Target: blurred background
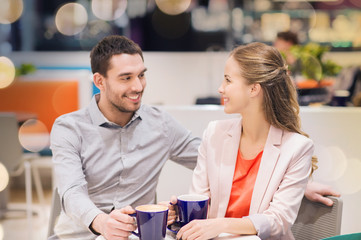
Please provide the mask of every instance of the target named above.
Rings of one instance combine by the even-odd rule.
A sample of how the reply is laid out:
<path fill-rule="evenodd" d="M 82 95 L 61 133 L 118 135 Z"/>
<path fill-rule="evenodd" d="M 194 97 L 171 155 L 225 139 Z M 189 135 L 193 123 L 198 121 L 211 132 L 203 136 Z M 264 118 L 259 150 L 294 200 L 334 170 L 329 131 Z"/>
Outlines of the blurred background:
<path fill-rule="evenodd" d="M 238 45 L 258 41 L 274 46 L 280 32 L 293 32 L 299 41 L 288 49 L 280 50 L 289 64 L 290 73 L 296 84 L 301 108 L 302 128 L 314 140 L 319 161 L 319 168 L 314 175 L 315 180 L 328 184 L 342 193 L 344 203 L 341 233 L 361 232 L 360 223 L 354 220 L 361 218 L 361 175 L 361 127 L 361 92 L 361 0 L 76 0 L 0 0 L 0 240 L 15 239 L 45 239 L 48 229 L 54 180 L 52 174 L 51 152 L 49 148 L 49 135 L 54 121 L 58 116 L 87 106 L 91 98 L 98 90 L 92 82 L 89 53 L 93 46 L 104 37 L 113 34 L 125 35 L 140 45 L 144 52 L 145 64 L 147 68 L 147 88 L 143 97 L 143 103 L 157 105 L 167 110 L 199 137 L 210 120 L 232 117 L 224 115 L 217 89 L 223 78 L 224 63 L 231 49 Z M 162 172 L 158 196 L 168 196 L 175 174 L 192 174 L 175 165 L 165 166 L 171 180 Z M 183 181 L 178 188 L 187 191 L 188 185 Z"/>
<path fill-rule="evenodd" d="M 277 32 L 289 30 L 297 32 L 301 43 L 315 42 L 332 46 L 332 51 L 344 51 L 361 50 L 361 2 L 357 0 L 315 0 L 311 1 L 301 0 L 153 0 L 82 0 L 75 1 L 63 0 L 1 0 L 0 21 L 0 54 L 6 55 L 13 51 L 75 51 L 90 50 L 98 40 L 109 34 L 119 34 L 128 36 L 139 44 L 144 51 L 187 51 L 230 50 L 234 45 L 257 41 L 271 43 L 275 39 Z"/>

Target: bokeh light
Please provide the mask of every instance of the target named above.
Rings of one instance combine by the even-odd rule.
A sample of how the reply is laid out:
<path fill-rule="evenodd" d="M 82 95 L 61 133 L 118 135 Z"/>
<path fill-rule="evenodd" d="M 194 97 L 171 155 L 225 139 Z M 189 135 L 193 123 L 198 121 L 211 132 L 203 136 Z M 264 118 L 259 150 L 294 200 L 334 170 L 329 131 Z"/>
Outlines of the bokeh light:
<path fill-rule="evenodd" d="M 342 189 L 342 194 L 353 194 L 358 192 L 361 191 L 361 183 L 360 185 L 361 179 L 361 174 L 360 176 L 361 168 L 361 160 L 356 158 L 352 158 L 348 159 L 348 165 L 345 172 L 344 173 L 335 183 L 338 189 Z"/>
<path fill-rule="evenodd" d="M 0 240 L 3 240 L 4 236 L 4 230 L 2 224 L 0 224 Z"/>
<path fill-rule="evenodd" d="M 292 0 L 289 0 L 285 2 L 282 7 L 282 11 L 286 12 L 290 12 L 296 14 L 297 14 L 298 18 L 305 19 L 311 19 L 315 18 L 315 16 L 316 12 L 314 8 L 308 1 L 304 0 L 300 0 L 296 1 Z M 309 27 L 310 29 L 314 27 L 313 22 L 309 22 Z M 293 30 L 295 29 L 290 29 Z"/>
<path fill-rule="evenodd" d="M 340 177 L 344 175 L 347 167 L 347 158 L 344 152 L 339 147 L 335 146 L 327 146 L 318 145 L 315 154 L 319 160 L 318 164 L 318 168 L 315 173 L 319 176 L 320 179 L 326 179 L 329 181 L 337 181 Z"/>
<path fill-rule="evenodd" d="M 75 35 L 81 32 L 85 27 L 87 23 L 88 17 L 86 9 L 80 4 L 76 3 L 68 3 L 59 8 L 59 9 L 56 14 L 55 19 L 55 23 L 58 30 L 62 34 L 70 36 Z"/>
<path fill-rule="evenodd" d="M 21 0 L 0 0 L 0 24 L 9 24 L 14 22 L 19 19 L 22 14 L 23 10 L 23 1 Z"/>
<path fill-rule="evenodd" d="M 285 31 L 289 30 L 290 28 L 291 19 L 288 13 L 263 13 L 261 17 L 261 28 L 264 42 L 265 41 L 273 41 L 276 37 L 278 32 Z"/>
<path fill-rule="evenodd" d="M 186 11 L 190 5 L 191 4 L 191 0 L 155 0 L 156 3 L 159 9 L 166 14 L 171 15 L 177 15 L 182 13 Z"/>
<path fill-rule="evenodd" d="M 44 123 L 38 120 L 34 119 L 29 119 L 23 124 L 21 126 L 19 130 L 19 140 L 22 146 L 27 150 L 33 152 L 38 152 L 49 146 L 50 135 L 46 126 Z"/>
<path fill-rule="evenodd" d="M 9 181 L 9 175 L 7 170 L 4 165 L 0 162 L 0 192 L 4 190 L 7 186 Z M 1 236 L 1 228 L 0 231 L 0 239 L 2 239 Z"/>
<path fill-rule="evenodd" d="M 0 89 L 4 88 L 8 86 L 14 81 L 15 75 L 15 67 L 11 60 L 6 57 L 1 56 L 0 59 Z"/>
<path fill-rule="evenodd" d="M 91 5 L 93 14 L 100 19 L 107 21 L 111 21 L 116 19 L 123 15 L 126 9 L 127 5 L 127 0 L 92 0 L 92 4 Z"/>
<path fill-rule="evenodd" d="M 87 25 L 83 31 L 79 34 L 79 39 L 81 48 L 84 50 L 91 50 L 97 43 L 111 32 L 112 28 L 110 24 L 107 22 L 99 19 L 95 19 L 90 21 L 89 21 Z"/>

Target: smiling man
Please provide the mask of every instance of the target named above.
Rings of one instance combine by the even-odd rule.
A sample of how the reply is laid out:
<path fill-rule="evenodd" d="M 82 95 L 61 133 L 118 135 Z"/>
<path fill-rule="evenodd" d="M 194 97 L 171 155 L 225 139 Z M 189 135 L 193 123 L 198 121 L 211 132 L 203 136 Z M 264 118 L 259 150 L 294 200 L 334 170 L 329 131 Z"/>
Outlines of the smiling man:
<path fill-rule="evenodd" d="M 159 175 L 163 166 L 168 159 L 172 160 L 191 169 L 195 167 L 198 147 L 201 139 L 196 138 L 169 115 L 157 108 L 140 104 L 146 85 L 145 68 L 142 52 L 137 44 L 123 36 L 108 36 L 98 43 L 90 53 L 94 84 L 100 89 L 100 94 L 94 96 L 88 107 L 59 117 L 54 123 L 51 134 L 51 143 L 56 181 L 62 204 L 62 211 L 54 230 L 55 234 L 49 239 L 94 239 L 101 233 L 107 240 L 116 239 L 127 239 L 135 227 L 133 218 L 127 215 L 134 212 L 133 207 L 143 204 L 155 203 L 156 188 Z"/>

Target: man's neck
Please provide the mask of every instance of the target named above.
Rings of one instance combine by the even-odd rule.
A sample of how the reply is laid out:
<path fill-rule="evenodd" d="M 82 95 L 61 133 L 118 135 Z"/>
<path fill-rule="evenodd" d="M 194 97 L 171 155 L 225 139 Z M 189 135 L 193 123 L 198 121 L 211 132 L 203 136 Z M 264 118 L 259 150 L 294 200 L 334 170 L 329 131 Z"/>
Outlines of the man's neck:
<path fill-rule="evenodd" d="M 118 109 L 114 106 L 107 102 L 103 101 L 101 101 L 101 97 L 97 102 L 98 107 L 101 112 L 107 120 L 116 124 L 122 127 L 124 127 L 132 118 L 134 114 L 134 112 L 123 112 Z"/>

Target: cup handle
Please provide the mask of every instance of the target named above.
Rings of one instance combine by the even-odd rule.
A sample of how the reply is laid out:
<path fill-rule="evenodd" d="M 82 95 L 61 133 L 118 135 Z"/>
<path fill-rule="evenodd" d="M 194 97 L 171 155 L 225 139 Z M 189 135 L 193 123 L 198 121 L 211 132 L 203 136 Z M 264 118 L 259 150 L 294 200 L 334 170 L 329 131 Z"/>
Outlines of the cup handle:
<path fill-rule="evenodd" d="M 172 233 L 177 234 L 181 227 L 179 226 L 181 226 L 180 222 L 177 221 L 172 224 L 167 226 L 167 229 L 172 232 Z M 172 226 L 175 228 L 177 229 L 171 229 Z"/>
<path fill-rule="evenodd" d="M 139 238 L 140 238 L 140 234 L 134 231 L 132 231 L 132 235 L 133 234 Z M 136 217 L 136 213 L 132 213 L 134 214 L 129 214 L 129 216 L 137 218 Z"/>

